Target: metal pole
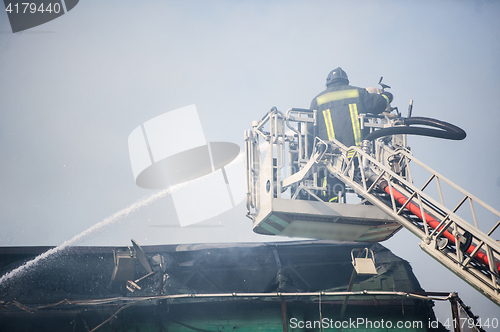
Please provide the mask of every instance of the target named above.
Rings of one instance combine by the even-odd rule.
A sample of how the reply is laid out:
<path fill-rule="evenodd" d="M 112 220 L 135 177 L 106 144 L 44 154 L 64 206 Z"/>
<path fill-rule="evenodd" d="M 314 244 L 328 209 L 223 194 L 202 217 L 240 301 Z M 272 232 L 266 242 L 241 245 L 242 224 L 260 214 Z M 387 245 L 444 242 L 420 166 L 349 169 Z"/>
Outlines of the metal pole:
<path fill-rule="evenodd" d="M 352 288 L 355 278 L 357 274 L 355 268 L 353 268 L 353 271 L 350 280 L 347 290 L 347 292 L 350 292 Z M 349 295 L 345 296 L 343 304 L 341 310 L 340 315 L 340 319 L 342 319 L 345 313 L 349 297 Z"/>
<path fill-rule="evenodd" d="M 283 332 L 288 332 L 287 315 L 286 309 L 286 305 L 285 298 L 283 297 L 281 297 L 281 310 L 282 320 Z"/>
<path fill-rule="evenodd" d="M 449 300 L 450 300 L 452 312 L 452 321 L 454 325 L 454 332 L 460 332 L 460 319 L 458 310 L 457 299 L 457 294 L 455 293 L 453 293 Z"/>

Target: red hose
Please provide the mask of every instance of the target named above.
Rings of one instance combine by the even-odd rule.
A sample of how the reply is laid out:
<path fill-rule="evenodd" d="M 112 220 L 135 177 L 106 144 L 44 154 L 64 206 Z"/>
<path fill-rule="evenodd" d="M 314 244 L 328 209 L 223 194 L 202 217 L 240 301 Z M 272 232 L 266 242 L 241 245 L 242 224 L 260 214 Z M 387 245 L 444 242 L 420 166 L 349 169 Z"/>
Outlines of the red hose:
<path fill-rule="evenodd" d="M 421 209 L 414 204 L 410 202 L 406 205 L 406 208 L 420 219 L 423 220 Z M 472 257 L 489 267 L 489 262 L 486 254 L 480 250 Z M 395 199 L 402 205 L 406 204 L 407 198 L 394 188 L 392 188 L 392 192 Z M 424 212 L 426 223 L 434 229 L 438 228 L 439 222 L 437 221 L 428 214 Z M 382 189 L 391 196 L 391 191 L 386 181 L 382 181 L 380 184 L 381 189 Z M 456 245 L 455 241 L 455 237 L 449 232 L 446 230 L 441 234 L 451 241 Z M 466 252 L 470 254 L 476 249 L 476 246 L 470 245 Z M 495 262 L 498 272 L 500 273 L 500 262 Z"/>

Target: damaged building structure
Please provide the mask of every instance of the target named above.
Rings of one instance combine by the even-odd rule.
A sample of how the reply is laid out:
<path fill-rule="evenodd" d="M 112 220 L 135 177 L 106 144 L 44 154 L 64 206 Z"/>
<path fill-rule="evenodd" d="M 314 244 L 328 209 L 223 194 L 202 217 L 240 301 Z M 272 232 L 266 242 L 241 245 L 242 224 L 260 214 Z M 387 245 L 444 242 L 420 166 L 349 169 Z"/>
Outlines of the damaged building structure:
<path fill-rule="evenodd" d="M 404 322 L 406 331 L 446 330 L 435 320 L 432 298 L 445 297 L 449 294 L 426 293 L 420 286 L 408 262 L 396 256 L 379 243 L 343 243 L 321 240 L 265 243 L 202 244 L 167 245 L 140 247 L 134 241 L 131 247 L 70 247 L 0 284 L 0 330 L 5 331 L 287 331 L 358 330 L 380 331 L 397 330 L 397 322 Z M 0 263 L 2 275 L 51 248 L 45 247 L 0 247 Z M 366 275 L 354 272 L 352 252 L 365 252 L 372 251 L 377 274 Z"/>

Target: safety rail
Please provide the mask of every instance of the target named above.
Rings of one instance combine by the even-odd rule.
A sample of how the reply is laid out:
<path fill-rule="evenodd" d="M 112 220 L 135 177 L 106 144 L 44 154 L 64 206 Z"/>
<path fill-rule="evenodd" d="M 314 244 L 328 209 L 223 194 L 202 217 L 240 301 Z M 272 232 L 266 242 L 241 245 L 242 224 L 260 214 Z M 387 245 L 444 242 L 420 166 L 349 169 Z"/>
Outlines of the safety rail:
<path fill-rule="evenodd" d="M 248 215 L 252 215 L 251 210 L 258 209 L 261 183 L 258 181 L 262 172 L 274 172 L 273 181 L 275 197 L 279 198 L 288 189 L 292 189 L 289 194 L 292 199 L 297 198 L 298 191 L 303 190 L 316 199 L 322 201 L 313 192 L 324 189 L 317 186 L 317 173 L 314 169 L 324 156 L 328 143 L 317 138 L 317 115 L 315 110 L 295 108 L 288 109 L 285 115 L 274 107 L 259 121 L 254 121 L 251 129 L 247 130 L 244 137 L 245 143 L 245 157 L 247 196 L 247 204 Z M 390 118 L 383 116 L 360 114 L 362 122 L 361 128 L 377 129 L 391 127 L 400 124 L 398 119 Z M 391 143 L 395 146 L 404 147 L 406 142 L 406 135 L 395 135 Z M 315 155 L 313 150 L 319 144 L 324 145 L 325 151 L 321 154 Z M 384 160 L 384 151 L 380 148 L 376 154 L 378 160 Z M 300 172 L 313 175 L 305 182 L 303 177 L 299 179 Z M 266 159 L 262 161 L 261 149 L 267 150 Z M 284 173 L 284 166 L 288 164 L 288 169 Z M 263 140 L 262 144 L 259 139 Z"/>

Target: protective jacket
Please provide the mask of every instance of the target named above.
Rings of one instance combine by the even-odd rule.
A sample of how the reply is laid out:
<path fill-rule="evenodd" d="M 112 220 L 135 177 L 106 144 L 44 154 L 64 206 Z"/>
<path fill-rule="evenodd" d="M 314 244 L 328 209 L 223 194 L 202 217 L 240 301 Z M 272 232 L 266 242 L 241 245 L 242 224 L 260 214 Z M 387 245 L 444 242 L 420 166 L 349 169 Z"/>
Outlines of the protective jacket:
<path fill-rule="evenodd" d="M 362 140 L 362 135 L 358 118 L 358 113 L 367 113 L 378 114 L 384 112 L 390 101 L 388 97 L 382 94 L 370 94 L 366 89 L 338 83 L 328 85 L 327 89 L 322 92 L 312 100 L 310 108 L 317 110 L 318 132 L 319 138 L 326 140 L 336 139 L 348 147 L 355 145 L 359 147 Z"/>

